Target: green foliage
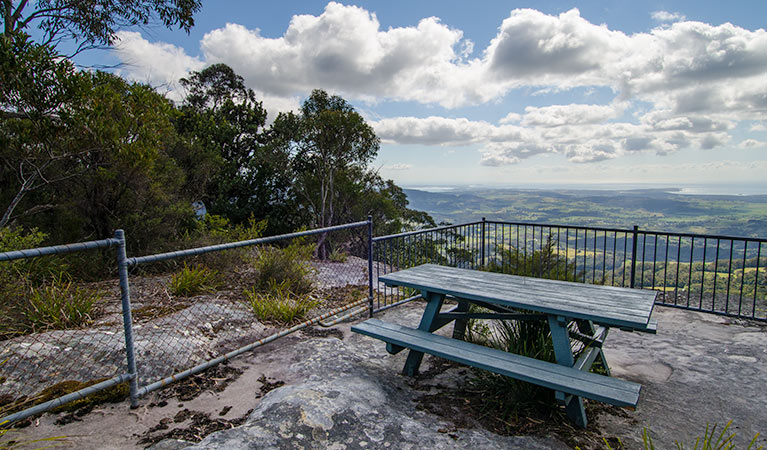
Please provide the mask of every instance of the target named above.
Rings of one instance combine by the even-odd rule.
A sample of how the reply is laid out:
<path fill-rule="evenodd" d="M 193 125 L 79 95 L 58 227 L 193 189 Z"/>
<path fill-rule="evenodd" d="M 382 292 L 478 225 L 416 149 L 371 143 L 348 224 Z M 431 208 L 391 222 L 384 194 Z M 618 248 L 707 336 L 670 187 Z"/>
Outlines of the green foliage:
<path fill-rule="evenodd" d="M 304 318 L 308 312 L 319 304 L 319 300 L 313 298 L 307 295 L 297 295 L 291 290 L 295 287 L 287 280 L 280 282 L 271 279 L 263 292 L 254 288 L 245 291 L 246 302 L 258 318 L 263 321 L 284 324 L 292 324 Z"/>
<path fill-rule="evenodd" d="M 94 292 L 73 285 L 71 281 L 66 280 L 62 276 L 41 287 L 32 289 L 27 295 L 28 304 L 23 313 L 26 323 L 19 325 L 32 332 L 50 329 L 62 329 L 77 328 L 89 324 L 94 307 L 102 298 L 102 293 Z"/>
<path fill-rule="evenodd" d="M 493 321 L 490 325 L 486 321 L 470 320 L 467 326 L 467 341 L 516 354 L 550 362 L 556 361 L 548 324 L 545 320 L 533 321 Z M 555 406 L 553 391 L 547 388 L 482 370 L 474 370 L 474 376 L 470 381 L 470 388 L 480 393 L 483 399 L 482 408 L 495 414 L 503 421 L 509 421 L 522 413 L 538 408 L 551 408 Z M 481 310 L 472 306 L 472 312 Z"/>
<path fill-rule="evenodd" d="M 182 296 L 192 296 L 205 293 L 215 292 L 219 284 L 218 277 L 218 272 L 210 269 L 204 266 L 194 266 L 190 267 L 185 264 L 181 271 L 172 276 L 170 282 L 170 291 L 173 295 Z"/>
<path fill-rule="evenodd" d="M 179 158 L 180 163 L 191 176 L 187 186 L 204 200 L 210 213 L 223 216 L 236 224 L 246 222 L 251 215 L 268 220 L 271 233 L 282 231 L 292 224 L 293 213 L 289 156 L 287 148 L 265 131 L 266 112 L 251 89 L 246 88 L 243 78 L 225 64 L 214 64 L 181 80 L 188 93 L 176 122 L 177 131 L 190 139 L 194 150 Z"/>
<path fill-rule="evenodd" d="M 730 433 L 729 430 L 733 422 L 731 419 L 719 433 L 716 432 L 717 424 L 711 426 L 707 423 L 703 436 L 697 437 L 694 442 L 690 447 L 686 447 L 683 442 L 675 441 L 675 447 L 679 450 L 683 450 L 687 448 L 694 450 L 734 450 L 736 445 L 732 442 L 736 435 L 734 432 Z M 642 432 L 642 442 L 644 450 L 655 450 L 655 445 L 647 428 L 644 428 Z M 763 446 L 757 446 L 756 442 L 760 434 L 758 432 L 747 445 L 746 450 L 762 450 Z M 606 450 L 613 450 L 613 447 L 603 438 Z M 616 450 L 625 448 L 622 442 L 619 440 Z M 575 448 L 579 450 L 579 446 Z"/>
<path fill-rule="evenodd" d="M 6 422 L 0 422 L 0 450 L 13 450 L 25 448 L 29 448 L 29 445 L 33 444 L 57 442 L 65 442 L 66 437 L 62 436 L 37 439 L 33 440 L 18 440 L 14 438 L 7 440 L 14 432 L 13 430 L 7 427 L 8 423 Z M 37 447 L 36 450 L 41 449 L 50 448 L 52 445 L 47 445 L 43 447 Z"/>
<path fill-rule="evenodd" d="M 257 280 L 253 288 L 258 292 L 268 292 L 276 286 L 288 290 L 294 294 L 300 296 L 310 293 L 313 289 L 312 275 L 314 270 L 310 263 L 313 249 L 312 245 L 304 244 L 302 240 L 295 239 L 285 248 L 269 247 L 260 248 L 254 260 L 253 265 L 257 273 Z"/>
<path fill-rule="evenodd" d="M 16 260 L 9 262 L 0 262 L 0 293 L 3 289 L 28 283 L 39 283 L 49 278 L 58 276 L 68 268 L 63 260 L 54 256 Z M 34 248 L 43 245 L 47 235 L 34 228 L 26 232 L 18 227 L 0 228 L 0 252 L 6 252 Z"/>
<path fill-rule="evenodd" d="M 329 255 L 328 259 L 332 262 L 342 263 L 346 262 L 348 255 L 342 250 L 337 249 L 333 249 Z"/>
<path fill-rule="evenodd" d="M 339 183 L 343 177 L 358 173 L 376 156 L 380 142 L 373 130 L 348 102 L 338 96 L 331 96 L 323 90 L 315 90 L 303 103 L 300 115 L 282 114 L 276 119 L 274 127 L 293 151 L 292 166 L 295 178 L 295 187 L 300 203 L 311 222 L 311 227 L 323 227 L 339 224 L 338 216 L 342 209 L 339 204 L 339 198 L 345 191 Z M 327 259 L 330 250 L 326 235 L 321 235 L 317 245 L 319 259 Z"/>
<path fill-rule="evenodd" d="M 195 221 L 194 230 L 186 233 L 182 241 L 183 246 L 189 248 L 198 247 L 256 239 L 260 237 L 267 226 L 266 220 L 257 221 L 253 216 L 245 223 L 233 225 L 227 218 L 211 214 L 207 214 L 203 219 Z M 230 273 L 239 266 L 248 263 L 253 250 L 246 247 L 235 249 L 208 253 L 195 257 L 196 262 L 223 273 Z"/>
<path fill-rule="evenodd" d="M 22 217 L 51 209 L 55 206 L 35 192 L 50 185 L 55 185 L 67 175 L 75 171 L 76 155 L 82 152 L 68 131 L 70 124 L 69 106 L 75 103 L 86 92 L 82 77 L 78 74 L 70 61 L 59 59 L 50 48 L 34 44 L 25 33 L 0 34 L 0 176 L 0 228 L 7 225 L 12 219 L 15 212 Z"/>
<path fill-rule="evenodd" d="M 188 32 L 194 24 L 193 16 L 201 7 L 201 1 L 195 0 L 110 0 L 100 1 L 96 6 L 92 3 L 49 0 L 42 0 L 35 2 L 3 2 L 4 7 L 0 11 L 0 18 L 6 33 L 16 33 L 26 30 L 31 24 L 36 24 L 42 35 L 43 43 L 54 46 L 63 40 L 71 40 L 80 44 L 78 51 L 91 46 L 112 45 L 120 28 L 129 25 L 147 25 L 158 20 L 165 26 L 169 28 L 176 26 Z"/>
<path fill-rule="evenodd" d="M 555 241 L 549 235 L 541 249 L 529 250 L 508 246 L 497 245 L 495 252 L 496 256 L 486 265 L 485 270 L 492 272 L 504 273 L 508 274 L 569 281 L 576 281 L 578 276 L 576 272 L 575 263 L 568 260 L 555 249 Z"/>

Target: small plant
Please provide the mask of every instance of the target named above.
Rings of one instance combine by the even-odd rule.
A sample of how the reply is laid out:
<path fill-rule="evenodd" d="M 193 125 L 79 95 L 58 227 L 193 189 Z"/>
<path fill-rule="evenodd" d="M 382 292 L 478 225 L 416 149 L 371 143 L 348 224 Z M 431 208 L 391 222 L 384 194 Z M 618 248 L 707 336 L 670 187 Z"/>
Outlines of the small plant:
<path fill-rule="evenodd" d="M 27 323 L 22 326 L 33 331 L 51 329 L 65 329 L 81 327 L 90 323 L 94 307 L 102 298 L 102 294 L 75 286 L 71 281 L 65 280 L 63 276 L 58 276 L 47 285 L 37 288 L 32 288 L 27 297 L 28 302 L 23 313 Z"/>
<path fill-rule="evenodd" d="M 347 261 L 348 256 L 344 251 L 337 249 L 333 249 L 335 250 L 332 250 L 328 257 L 331 262 L 338 263 L 343 263 Z"/>
<path fill-rule="evenodd" d="M 540 360 L 551 362 L 556 361 L 547 321 L 498 321 L 489 326 L 485 321 L 470 320 L 467 327 L 467 341 Z M 474 370 L 474 376 L 470 381 L 470 389 L 482 393 L 483 403 L 481 408 L 486 411 L 493 411 L 501 420 L 508 421 L 523 412 L 549 405 L 555 407 L 553 391 L 536 385 L 482 370 Z M 472 306 L 472 312 L 480 309 Z"/>
<path fill-rule="evenodd" d="M 305 295 L 298 295 L 292 292 L 290 283 L 286 281 L 279 283 L 271 281 L 266 291 L 257 291 L 255 288 L 245 291 L 246 303 L 260 320 L 270 322 L 274 322 L 282 324 L 291 324 L 299 320 L 303 319 L 308 312 L 319 304 L 319 300 L 310 297 Z"/>
<path fill-rule="evenodd" d="M 719 434 L 716 433 L 717 425 L 710 426 L 707 422 L 703 436 L 695 439 L 692 450 L 732 450 L 736 448 L 733 442 L 736 433 L 728 433 L 732 423 L 731 419 L 725 426 Z M 647 428 L 644 428 L 642 432 L 642 448 L 645 450 L 655 450 L 655 445 Z M 756 441 L 760 435 L 758 432 L 752 439 L 745 450 L 762 450 L 763 446 L 756 447 Z M 619 439 L 616 447 L 611 446 L 607 440 L 603 438 L 606 450 L 620 450 L 625 448 L 623 443 Z M 678 441 L 674 442 L 677 450 L 684 450 L 688 447 Z M 581 450 L 576 445 L 576 450 Z"/>
<path fill-rule="evenodd" d="M 27 441 L 13 439 L 9 440 L 2 440 L 14 431 L 7 428 L 10 424 L 6 422 L 0 422 L 0 450 L 12 450 L 22 448 L 28 448 L 28 445 L 40 443 L 54 443 L 54 444 L 36 448 L 38 450 L 53 447 L 56 442 L 61 442 L 65 441 L 66 437 L 62 436 L 38 439 Z"/>
<path fill-rule="evenodd" d="M 258 277 L 254 287 L 255 291 L 262 292 L 270 292 L 273 286 L 284 286 L 294 294 L 301 296 L 307 294 L 313 290 L 313 281 L 311 276 L 314 270 L 310 263 L 313 247 L 312 245 L 304 245 L 301 240 L 294 240 L 290 245 L 284 248 L 268 247 L 260 249 L 254 261 L 254 267 L 257 271 Z"/>
<path fill-rule="evenodd" d="M 185 263 L 183 269 L 171 277 L 170 284 L 170 290 L 173 295 L 182 296 L 192 296 L 205 293 L 215 292 L 218 286 L 218 272 L 210 269 L 204 266 L 187 266 Z"/>

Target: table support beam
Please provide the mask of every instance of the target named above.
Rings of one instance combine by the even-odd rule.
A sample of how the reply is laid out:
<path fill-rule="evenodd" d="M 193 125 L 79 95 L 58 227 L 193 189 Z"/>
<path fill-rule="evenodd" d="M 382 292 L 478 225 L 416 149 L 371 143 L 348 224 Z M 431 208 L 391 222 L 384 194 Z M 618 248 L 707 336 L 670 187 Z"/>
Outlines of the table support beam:
<path fill-rule="evenodd" d="M 568 329 L 569 322 L 566 317 L 550 315 L 548 318 L 556 359 L 558 364 L 572 368 L 575 362 L 571 347 Z M 587 419 L 583 403 L 582 398 L 560 392 L 556 392 L 556 397 L 558 401 L 564 404 L 568 417 L 578 426 L 585 429 L 587 425 Z"/>
<path fill-rule="evenodd" d="M 439 328 L 437 317 L 442 306 L 445 296 L 444 294 L 434 293 L 425 291 L 421 294 L 428 302 L 425 309 L 418 329 L 423 331 L 432 332 Z M 410 350 L 403 370 L 403 374 L 409 376 L 415 376 L 418 372 L 423 356 L 423 352 L 418 352 L 414 350 Z"/>

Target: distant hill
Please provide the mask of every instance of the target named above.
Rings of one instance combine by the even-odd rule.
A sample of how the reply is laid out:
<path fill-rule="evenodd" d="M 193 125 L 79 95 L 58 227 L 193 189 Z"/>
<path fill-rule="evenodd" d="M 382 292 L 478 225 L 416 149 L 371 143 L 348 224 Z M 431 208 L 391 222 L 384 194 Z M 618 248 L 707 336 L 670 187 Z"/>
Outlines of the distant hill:
<path fill-rule="evenodd" d="M 479 189 L 461 188 L 445 192 L 431 192 L 415 189 L 405 189 L 411 208 L 428 212 L 439 222 L 461 223 L 479 220 L 484 217 L 488 220 L 625 228 L 637 225 L 644 230 L 716 234 L 767 238 L 767 195 L 684 195 L 663 189 L 619 190 L 585 190 Z"/>

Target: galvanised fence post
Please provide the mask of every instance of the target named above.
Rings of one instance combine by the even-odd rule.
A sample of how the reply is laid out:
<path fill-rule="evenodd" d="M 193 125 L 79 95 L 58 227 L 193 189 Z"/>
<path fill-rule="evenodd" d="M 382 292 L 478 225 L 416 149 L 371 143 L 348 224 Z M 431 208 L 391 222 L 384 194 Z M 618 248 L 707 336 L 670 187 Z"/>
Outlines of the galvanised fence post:
<path fill-rule="evenodd" d="M 374 310 L 373 299 L 373 279 L 372 281 L 373 273 L 373 228 L 372 215 L 368 215 L 368 252 L 368 291 L 369 313 L 369 317 L 373 317 Z"/>
<path fill-rule="evenodd" d="M 134 343 L 132 329 L 132 319 L 130 299 L 130 291 L 128 277 L 128 264 L 126 252 L 126 248 L 125 235 L 122 229 L 115 230 L 114 238 L 119 241 L 117 248 L 117 260 L 120 283 L 122 309 L 124 326 L 125 346 L 128 372 L 132 377 L 129 384 L 130 390 L 130 400 L 131 408 L 138 408 L 138 387 L 137 372 L 134 349 Z"/>
<path fill-rule="evenodd" d="M 633 288 L 635 287 L 635 278 L 636 270 L 637 252 L 638 230 L 638 226 L 634 225 L 633 227 L 632 240 L 632 247 L 631 266 L 630 287 Z"/>
<path fill-rule="evenodd" d="M 480 249 L 481 257 L 481 268 L 484 268 L 485 264 L 485 255 L 486 251 L 485 247 L 486 239 L 486 218 L 482 217 L 481 240 L 481 251 Z"/>

